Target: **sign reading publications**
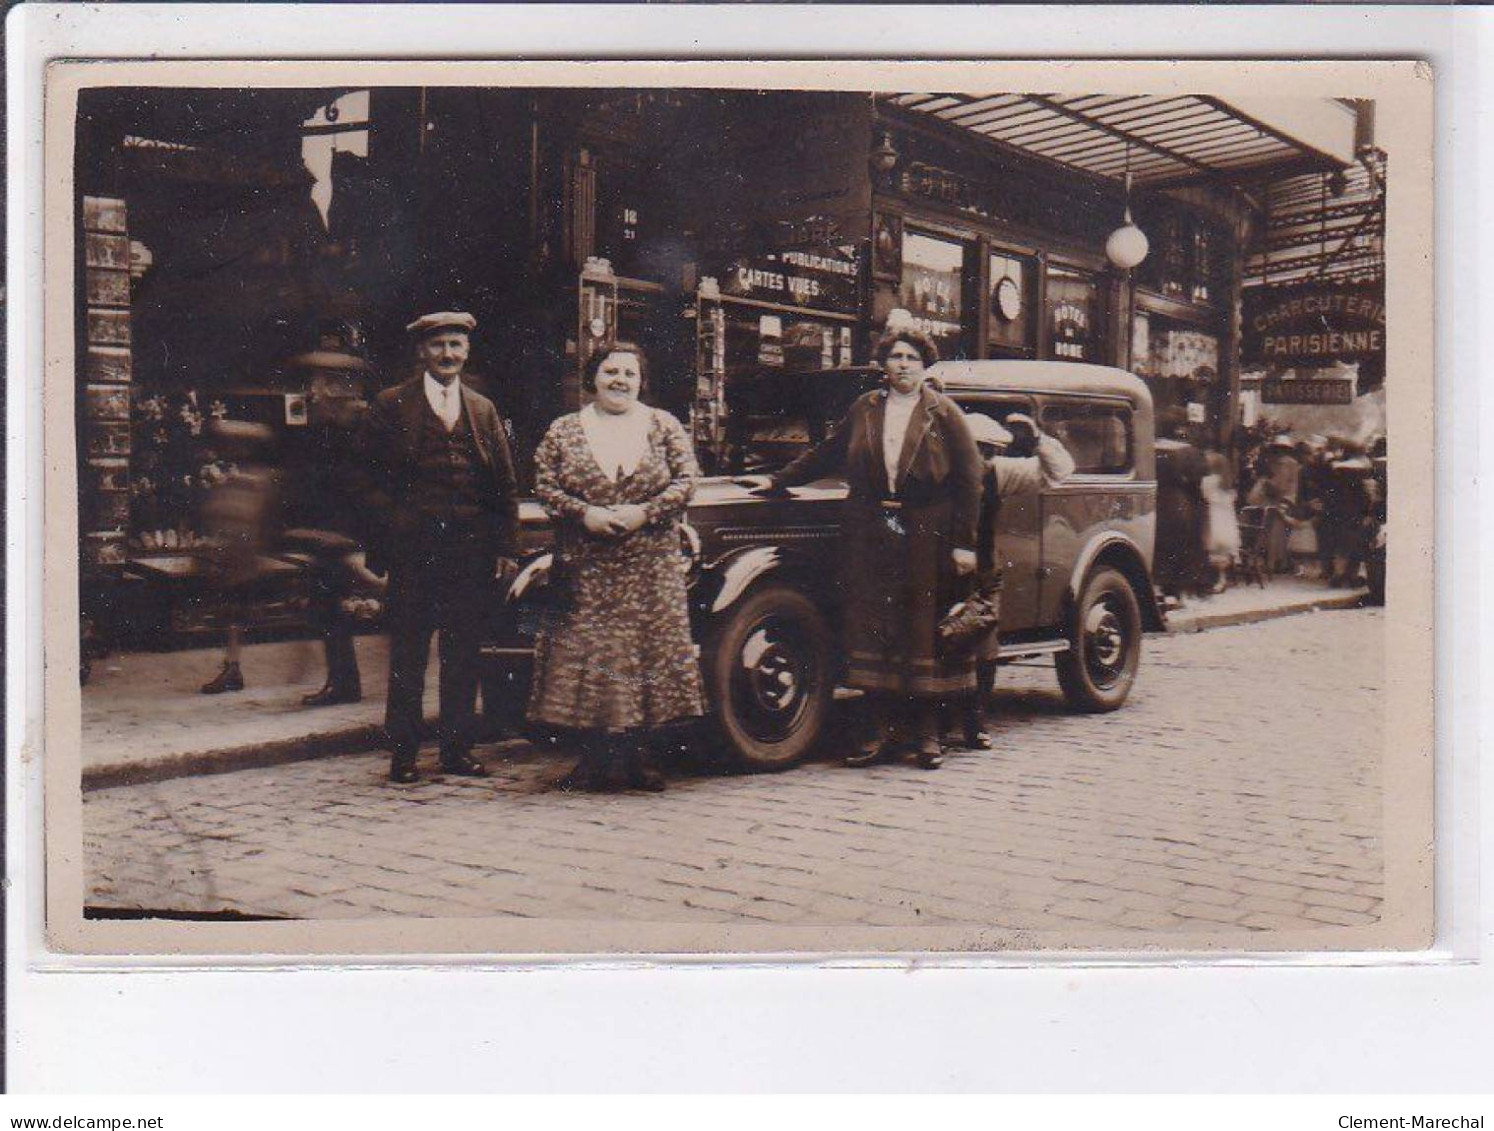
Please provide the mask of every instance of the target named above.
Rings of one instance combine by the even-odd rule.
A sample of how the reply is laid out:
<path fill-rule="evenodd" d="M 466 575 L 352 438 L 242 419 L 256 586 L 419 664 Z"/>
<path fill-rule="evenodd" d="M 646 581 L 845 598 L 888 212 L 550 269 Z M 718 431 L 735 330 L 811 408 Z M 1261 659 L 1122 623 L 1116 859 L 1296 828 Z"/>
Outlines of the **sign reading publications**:
<path fill-rule="evenodd" d="M 1244 292 L 1241 356 L 1243 366 L 1322 366 L 1334 361 L 1384 359 L 1386 321 L 1383 284 L 1327 284 L 1253 288 Z"/>
<path fill-rule="evenodd" d="M 817 247 L 783 249 L 755 257 L 739 259 L 730 265 L 721 281 L 722 293 L 764 301 L 836 312 L 854 313 L 857 308 L 858 284 L 860 265 L 857 249 L 851 245 L 824 245 Z"/>

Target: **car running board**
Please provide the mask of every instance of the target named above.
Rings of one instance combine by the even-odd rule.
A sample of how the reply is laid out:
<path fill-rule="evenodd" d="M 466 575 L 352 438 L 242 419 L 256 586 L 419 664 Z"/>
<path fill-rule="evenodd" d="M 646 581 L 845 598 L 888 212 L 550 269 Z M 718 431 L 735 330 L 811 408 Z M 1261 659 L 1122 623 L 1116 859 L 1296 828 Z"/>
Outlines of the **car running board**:
<path fill-rule="evenodd" d="M 999 657 L 1001 661 L 1037 656 L 1066 653 L 1070 651 L 1070 643 L 1066 640 L 1053 640 L 1019 644 L 1001 644 Z"/>

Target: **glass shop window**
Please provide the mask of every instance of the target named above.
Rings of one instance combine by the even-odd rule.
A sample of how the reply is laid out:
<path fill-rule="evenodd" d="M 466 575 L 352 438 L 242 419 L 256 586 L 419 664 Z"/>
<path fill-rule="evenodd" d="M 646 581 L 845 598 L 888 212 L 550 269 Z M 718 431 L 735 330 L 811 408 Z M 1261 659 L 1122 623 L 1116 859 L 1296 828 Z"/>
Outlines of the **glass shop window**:
<path fill-rule="evenodd" d="M 1062 442 L 1075 461 L 1077 474 L 1118 474 L 1130 471 L 1133 463 L 1133 431 L 1131 410 L 1125 406 L 1102 404 L 1049 405 L 1043 413 L 1043 428 Z"/>
<path fill-rule="evenodd" d="M 1100 361 L 1100 315 L 1098 286 L 1091 277 L 1064 268 L 1050 267 L 1047 280 L 1047 313 L 1052 357 L 1063 360 L 1080 361 Z"/>
<path fill-rule="evenodd" d="M 903 241 L 902 272 L 899 305 L 911 313 L 920 329 L 929 334 L 937 344 L 941 358 L 964 357 L 963 338 L 965 314 L 964 287 L 966 252 L 961 242 L 905 230 Z"/>

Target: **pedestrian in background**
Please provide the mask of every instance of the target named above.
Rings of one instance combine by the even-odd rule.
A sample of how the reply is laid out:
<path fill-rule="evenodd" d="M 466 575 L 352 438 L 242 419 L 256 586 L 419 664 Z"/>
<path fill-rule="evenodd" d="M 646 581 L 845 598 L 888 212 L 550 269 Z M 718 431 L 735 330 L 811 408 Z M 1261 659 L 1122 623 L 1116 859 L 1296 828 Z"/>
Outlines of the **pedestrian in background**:
<path fill-rule="evenodd" d="M 380 394 L 369 413 L 365 446 L 365 501 L 372 559 L 388 569 L 389 684 L 385 728 L 392 755 L 390 779 L 398 784 L 419 781 L 416 759 L 423 732 L 423 695 L 431 636 L 439 631 L 440 681 L 440 761 L 445 773 L 483 777 L 488 771 L 471 755 L 483 607 L 494 598 L 493 582 L 506 583 L 516 571 L 518 489 L 507 439 L 494 403 L 461 384 L 475 321 L 468 313 L 447 311 L 424 315 L 408 325 L 423 374 Z"/>
<path fill-rule="evenodd" d="M 362 453 L 357 442 L 364 428 L 368 404 L 362 397 L 320 395 L 312 398 L 309 411 L 309 432 L 295 476 L 297 525 L 283 533 L 285 546 L 307 553 L 310 586 L 309 621 L 323 641 L 327 673 L 322 688 L 302 697 L 303 705 L 317 707 L 360 702 L 363 694 L 354 643 L 354 620 L 347 606 L 355 594 L 382 591 L 383 585 L 364 568 L 357 484 Z"/>
<path fill-rule="evenodd" d="M 1359 445 L 1349 441 L 1339 441 L 1329 453 L 1322 480 L 1323 513 L 1319 527 L 1320 559 L 1330 587 L 1353 588 L 1360 584 L 1360 574 L 1365 555 L 1365 521 L 1373 506 L 1368 484 L 1373 474 L 1373 465 Z"/>
<path fill-rule="evenodd" d="M 588 360 L 582 387 L 596 397 L 590 405 L 553 422 L 535 454 L 536 495 L 555 523 L 557 536 L 550 582 L 555 588 L 555 616 L 537 637 L 529 713 L 530 722 L 568 734 L 580 749 L 579 762 L 561 782 L 562 788 L 605 791 L 623 788 L 665 789 L 665 778 L 649 758 L 648 741 L 658 728 L 704 714 L 699 666 L 691 638 L 679 523 L 699 476 L 690 442 L 677 418 L 640 400 L 647 386 L 647 363 L 641 348 L 621 341 Z"/>
<path fill-rule="evenodd" d="M 1164 595 L 1177 599 L 1198 593 L 1204 566 L 1203 543 L 1203 500 L 1200 488 L 1207 469 L 1202 453 L 1189 442 L 1186 412 L 1176 408 L 1165 411 L 1160 422 L 1163 439 L 1158 441 L 1157 536 L 1154 559 L 1154 578 Z"/>
<path fill-rule="evenodd" d="M 265 577 L 260 558 L 276 535 L 279 519 L 279 480 L 271 453 L 274 440 L 271 430 L 260 424 L 220 419 L 210 424 L 210 437 L 220 458 L 216 475 L 203 502 L 201 518 L 204 540 L 196 560 L 212 600 L 217 602 L 225 625 L 226 647 L 219 672 L 199 689 L 204 695 L 237 692 L 246 687 L 241 668 L 242 636 L 256 588 Z"/>
<path fill-rule="evenodd" d="M 913 750 L 921 767 L 934 770 L 942 764 L 938 720 L 938 703 L 975 692 L 975 659 L 968 651 L 948 655 L 938 639 L 938 625 L 952 605 L 965 596 L 977 564 L 977 529 L 980 512 L 982 464 L 961 409 L 925 380 L 926 368 L 939 359 L 933 340 L 910 326 L 884 332 L 874 352 L 886 375 L 886 387 L 859 398 L 828 437 L 773 476 L 761 490 L 773 494 L 841 470 L 849 488 L 842 525 L 843 650 L 847 685 L 864 691 L 875 731 L 847 764 L 866 767 Z"/>
<path fill-rule="evenodd" d="M 1211 449 L 1205 456 L 1206 474 L 1200 483 L 1200 493 L 1205 503 L 1205 551 L 1212 574 L 1208 591 L 1218 594 L 1227 588 L 1232 567 L 1238 563 L 1241 551 L 1241 536 L 1235 507 L 1236 494 L 1229 484 L 1229 464 L 1223 454 Z"/>

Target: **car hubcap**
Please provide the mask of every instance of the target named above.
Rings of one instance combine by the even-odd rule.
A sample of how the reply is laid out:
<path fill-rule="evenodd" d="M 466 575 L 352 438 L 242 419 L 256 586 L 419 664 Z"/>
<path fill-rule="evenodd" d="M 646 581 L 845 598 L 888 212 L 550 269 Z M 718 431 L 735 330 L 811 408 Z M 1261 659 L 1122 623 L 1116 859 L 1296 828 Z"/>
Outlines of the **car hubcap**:
<path fill-rule="evenodd" d="M 1090 610 L 1085 622 L 1085 650 L 1087 665 L 1092 679 L 1098 686 L 1105 687 L 1114 683 L 1122 672 L 1126 657 L 1126 635 L 1123 622 L 1116 610 L 1106 600 L 1096 603 Z"/>
<path fill-rule="evenodd" d="M 793 733 L 801 718 L 813 688 L 814 677 L 811 665 L 811 653 L 802 635 L 790 624 L 772 620 L 759 624 L 746 638 L 738 655 L 733 690 L 739 721 L 755 739 L 770 742 L 781 741 Z"/>

